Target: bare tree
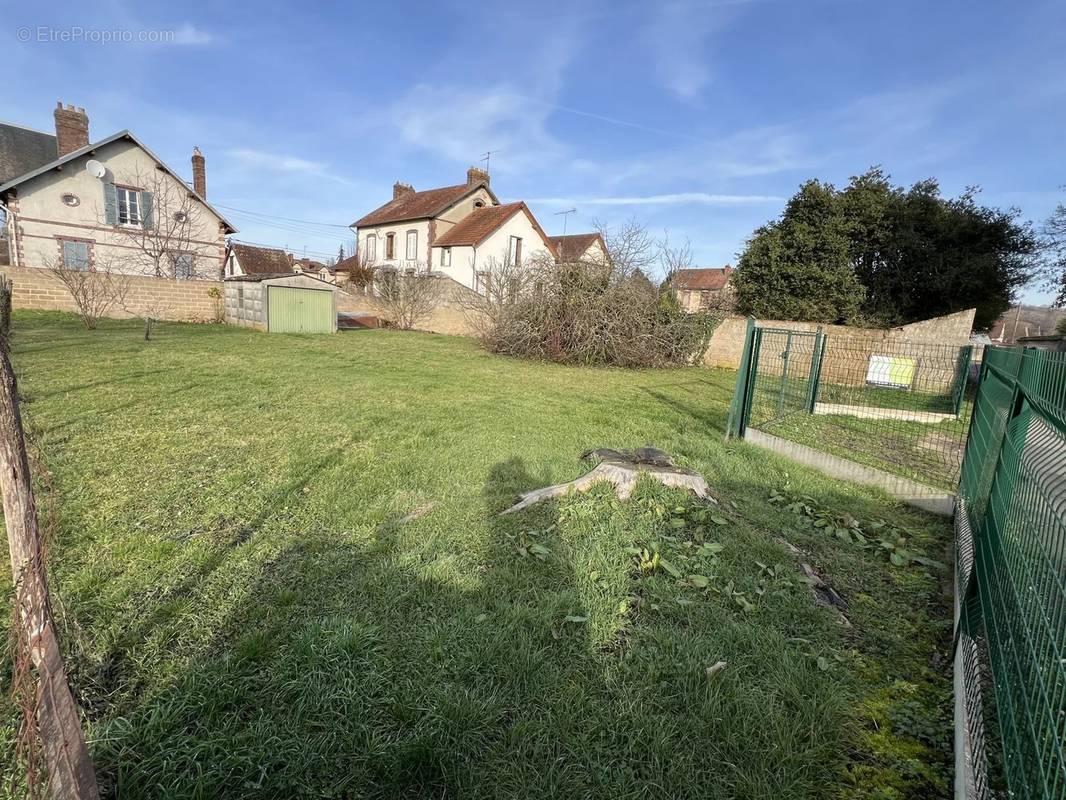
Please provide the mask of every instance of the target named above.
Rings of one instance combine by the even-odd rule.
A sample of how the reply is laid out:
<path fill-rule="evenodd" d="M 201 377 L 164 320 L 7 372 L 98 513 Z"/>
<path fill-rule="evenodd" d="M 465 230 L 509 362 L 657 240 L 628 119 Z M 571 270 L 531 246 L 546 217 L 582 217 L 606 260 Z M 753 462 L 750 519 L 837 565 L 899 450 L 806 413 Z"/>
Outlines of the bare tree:
<path fill-rule="evenodd" d="M 477 290 L 457 291 L 454 298 L 457 306 L 463 311 L 469 325 L 482 339 L 494 331 L 512 308 L 536 288 L 542 270 L 547 266 L 537 254 L 521 264 L 508 260 L 505 254 L 502 258 L 488 257 L 484 270 L 479 272 Z"/>
<path fill-rule="evenodd" d="M 364 294 L 373 288 L 375 279 L 375 266 L 360 253 L 350 259 L 344 266 L 347 268 L 347 276 L 344 286 L 345 290 L 354 293 Z"/>
<path fill-rule="evenodd" d="M 99 320 L 114 308 L 124 306 L 129 287 L 129 276 L 112 270 L 110 261 L 98 261 L 91 265 L 86 262 L 67 264 L 60 258 L 46 259 L 45 266 L 64 286 L 70 294 L 78 315 L 86 329 L 95 329 Z"/>
<path fill-rule="evenodd" d="M 420 270 L 404 271 L 388 268 L 381 268 L 375 271 L 374 286 L 376 302 L 386 319 L 399 329 L 408 330 L 414 327 L 440 305 L 445 290 L 445 279 L 439 275 Z"/>
<path fill-rule="evenodd" d="M 199 248 L 195 243 L 196 233 L 202 229 L 204 222 L 200 203 L 188 188 L 165 171 L 156 169 L 150 172 L 135 171 L 123 178 L 142 189 L 128 196 L 124 206 L 121 198 L 116 201 L 119 205 L 115 212 L 120 223 L 116 228 L 118 235 L 133 252 L 123 265 L 126 271 L 144 276 L 177 279 L 193 277 Z"/>

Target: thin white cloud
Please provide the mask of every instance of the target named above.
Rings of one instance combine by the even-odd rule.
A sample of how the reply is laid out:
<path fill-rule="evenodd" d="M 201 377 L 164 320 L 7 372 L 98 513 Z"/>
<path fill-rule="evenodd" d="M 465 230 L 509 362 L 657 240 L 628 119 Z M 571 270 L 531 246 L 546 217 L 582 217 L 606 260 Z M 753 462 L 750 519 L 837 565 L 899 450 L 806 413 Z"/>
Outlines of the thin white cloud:
<path fill-rule="evenodd" d="M 645 39 L 656 75 L 665 87 L 683 101 L 690 102 L 696 101 L 713 77 L 710 65 L 708 40 L 732 21 L 741 7 L 753 0 L 673 0 L 669 2 L 648 5 L 650 17 L 645 29 Z"/>
<path fill-rule="evenodd" d="M 228 151 L 228 155 L 235 159 L 242 167 L 273 171 L 321 174 L 326 170 L 326 164 L 300 158 L 295 156 L 279 154 L 248 148 L 239 148 Z"/>
<path fill-rule="evenodd" d="M 450 160 L 475 164 L 487 150 L 499 151 L 493 158 L 493 171 L 524 173 L 541 167 L 550 159 L 560 156 L 565 149 L 546 131 L 546 122 L 550 111 L 548 106 L 532 107 L 508 86 L 479 89 L 421 84 L 409 91 L 393 108 L 390 115 L 401 137 L 406 143 L 435 153 Z"/>
<path fill-rule="evenodd" d="M 779 196 L 765 195 L 716 194 L 700 192 L 684 192 L 641 196 L 575 197 L 560 197 L 532 198 L 527 202 L 548 205 L 635 206 L 658 205 L 742 205 L 783 202 L 783 198 Z"/>
<path fill-rule="evenodd" d="M 193 24 L 187 22 L 174 29 L 174 35 L 170 43 L 178 45 L 188 45 L 199 46 L 208 45 L 216 42 L 217 38 L 215 34 L 197 27 Z"/>

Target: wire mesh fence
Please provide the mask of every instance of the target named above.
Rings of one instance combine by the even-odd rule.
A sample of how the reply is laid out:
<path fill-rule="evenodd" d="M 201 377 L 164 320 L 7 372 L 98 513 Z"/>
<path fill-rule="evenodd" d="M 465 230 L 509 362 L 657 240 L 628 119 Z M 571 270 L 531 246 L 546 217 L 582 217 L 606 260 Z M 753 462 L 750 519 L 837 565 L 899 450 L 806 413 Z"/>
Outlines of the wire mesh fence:
<path fill-rule="evenodd" d="M 970 413 L 967 386 L 972 347 L 891 340 L 878 335 L 829 337 L 817 332 L 767 328 L 754 328 L 744 425 L 926 486 L 938 492 L 953 491 L 958 482 Z"/>
<path fill-rule="evenodd" d="M 728 435 L 745 436 L 751 428 L 837 456 L 834 473 L 844 477 L 865 465 L 958 494 L 955 517 L 956 543 L 955 671 L 957 796 L 979 798 L 1033 798 L 1066 800 L 1066 354 L 1026 348 L 986 348 L 975 392 L 968 388 L 971 348 L 857 337 L 833 340 L 811 332 L 759 328 L 751 321 L 727 427 Z"/>
<path fill-rule="evenodd" d="M 958 574 L 963 602 L 957 633 L 960 648 L 971 640 L 986 644 L 990 686 L 970 674 L 965 675 L 967 697 L 976 696 L 963 711 L 979 709 L 981 701 L 995 706 L 995 726 L 990 736 L 987 725 L 979 748 L 972 736 L 969 755 L 975 787 L 990 787 L 977 797 L 990 797 L 1001 773 L 1006 787 L 1005 797 L 1066 799 L 1066 354 L 1023 348 L 993 348 L 986 351 L 959 491 L 961 502 L 955 525 L 960 537 L 973 530 L 973 569 Z M 988 717 L 977 711 L 971 717 L 979 721 Z M 987 746 L 996 739 L 1000 747 Z"/>

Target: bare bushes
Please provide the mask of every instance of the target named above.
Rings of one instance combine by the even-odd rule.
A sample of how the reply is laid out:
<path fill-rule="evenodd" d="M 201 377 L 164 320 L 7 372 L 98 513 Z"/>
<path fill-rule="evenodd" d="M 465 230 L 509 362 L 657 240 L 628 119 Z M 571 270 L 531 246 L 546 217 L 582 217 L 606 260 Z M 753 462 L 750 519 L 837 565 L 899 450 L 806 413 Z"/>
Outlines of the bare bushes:
<path fill-rule="evenodd" d="M 382 315 L 391 325 L 402 330 L 412 329 L 434 311 L 440 304 L 444 290 L 444 280 L 438 275 L 419 270 L 405 271 L 381 267 L 374 272 L 373 285 L 376 305 L 380 308 Z"/>
<path fill-rule="evenodd" d="M 468 302 L 481 317 L 480 336 L 488 348 L 501 354 L 573 364 L 655 367 L 693 363 L 701 359 L 719 318 L 713 314 L 683 314 L 667 289 L 660 292 L 645 274 L 651 266 L 668 264 L 668 247 L 651 239 L 644 228 L 632 223 L 607 239 L 609 257 L 556 263 L 548 257 L 528 260 L 519 268 L 493 265 L 483 282 L 483 292 Z"/>
<path fill-rule="evenodd" d="M 68 264 L 59 259 L 47 261 L 46 267 L 64 286 L 70 294 L 77 313 L 85 328 L 89 330 L 95 329 L 100 319 L 104 317 L 115 307 L 123 307 L 129 284 L 128 276 L 112 271 L 109 265 L 100 263 L 90 270 L 88 262 Z"/>

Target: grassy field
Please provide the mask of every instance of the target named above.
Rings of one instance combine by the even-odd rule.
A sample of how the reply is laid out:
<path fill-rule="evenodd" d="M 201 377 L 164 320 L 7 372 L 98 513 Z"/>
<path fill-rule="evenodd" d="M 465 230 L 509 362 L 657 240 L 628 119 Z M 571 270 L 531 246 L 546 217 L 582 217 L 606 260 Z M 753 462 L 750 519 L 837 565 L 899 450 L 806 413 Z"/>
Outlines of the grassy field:
<path fill-rule="evenodd" d="M 645 371 L 570 368 L 494 358 L 468 339 L 370 330 L 323 337 L 268 335 L 219 326 L 163 325 L 152 343 L 141 342 L 137 323 L 107 322 L 87 333 L 68 316 L 19 311 L 15 318 L 15 360 L 52 526 L 53 588 L 76 693 L 86 713 L 91 746 L 107 795 L 127 798 L 452 797 L 473 798 L 928 798 L 948 795 L 950 747 L 950 575 L 934 564 L 891 564 L 883 546 L 862 547 L 841 531 L 906 529 L 909 550 L 943 561 L 950 527 L 868 491 L 833 481 L 721 436 L 734 373 L 701 369 Z M 721 504 L 709 512 L 682 493 L 643 483 L 629 504 L 597 491 L 500 518 L 520 491 L 578 476 L 586 448 L 657 445 L 706 476 Z M 836 611 L 817 604 L 799 562 L 812 564 L 848 602 L 846 628 Z M 12 763 L 13 716 L 3 728 L 4 790 L 19 767 Z"/>

